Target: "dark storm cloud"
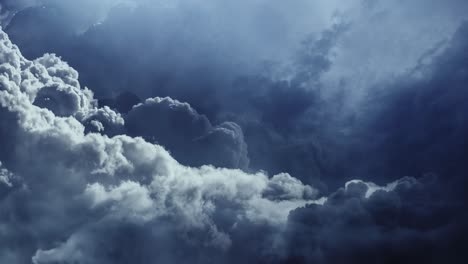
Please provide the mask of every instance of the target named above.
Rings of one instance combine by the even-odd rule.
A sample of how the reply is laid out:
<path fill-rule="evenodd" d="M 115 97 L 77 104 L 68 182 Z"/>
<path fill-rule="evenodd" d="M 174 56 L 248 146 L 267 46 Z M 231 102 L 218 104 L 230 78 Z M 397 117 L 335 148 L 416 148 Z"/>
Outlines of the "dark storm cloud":
<path fill-rule="evenodd" d="M 354 162 L 363 165 L 359 173 L 363 175 L 371 175 L 377 173 L 387 177 L 384 181 L 400 175 L 419 175 L 429 172 L 445 175 L 447 181 L 455 177 L 462 177 L 466 172 L 467 143 L 465 135 L 468 131 L 467 123 L 468 119 L 466 104 L 468 94 L 466 89 L 468 62 L 466 50 L 468 46 L 467 31 L 468 25 L 463 23 L 443 50 L 424 57 L 419 64 L 394 80 L 379 84 L 382 88 L 367 97 L 363 110 L 366 114 L 356 120 L 355 126 L 360 125 L 354 131 L 353 137 L 357 140 L 353 156 L 357 158 Z M 377 153 L 370 160 L 364 153 Z M 371 162 L 364 163 L 359 161 L 360 157 Z"/>
<path fill-rule="evenodd" d="M 7 124 L 18 138 L 4 138 L 15 143 L 15 151 L 0 169 L 2 189 L 2 225 L 6 227 L 2 232 L 0 259 L 10 263 L 54 263 L 59 262 L 98 263 L 145 263 L 149 260 L 160 263 L 199 263 L 214 262 L 235 263 L 248 261 L 298 263 L 305 262 L 332 263 L 344 261 L 352 263 L 372 262 L 443 261 L 462 264 L 466 236 L 464 203 L 455 196 L 447 194 L 450 184 L 431 175 L 418 179 L 407 177 L 382 187 L 368 182 L 352 181 L 323 200 L 315 202 L 315 190 L 286 174 L 279 174 L 269 178 L 262 174 L 247 174 L 238 170 L 216 169 L 212 167 L 190 168 L 180 165 L 162 148 L 139 139 L 126 136 L 108 137 L 93 133 L 85 134 L 85 127 L 79 124 L 99 111 L 91 94 L 76 82 L 77 73 L 56 57 L 48 55 L 32 62 L 23 58 L 2 33 L 2 68 L 0 98 L 2 112 L 11 114 L 16 120 Z M 186 104 L 169 99 L 156 98 L 136 107 L 164 101 L 162 111 L 167 111 L 170 106 L 182 112 L 177 123 L 199 123 L 203 131 L 210 123 Z M 47 94 L 59 105 L 64 98 L 83 98 L 62 117 L 55 115 L 56 105 L 47 105 L 50 111 L 33 104 L 47 87 L 69 87 Z M 466 40 L 455 36 L 452 48 L 464 48 Z M 454 50 L 449 48 L 440 58 L 449 59 Z M 428 69 L 439 64 L 437 59 Z"/>
<path fill-rule="evenodd" d="M 125 126 L 130 136 L 141 136 L 149 142 L 153 142 L 165 146 L 178 161 L 184 164 L 192 166 L 200 166 L 206 164 L 211 164 L 218 167 L 235 168 L 241 168 L 246 169 L 248 165 L 247 146 L 245 142 L 242 130 L 237 124 L 230 122 L 226 122 L 214 127 L 205 115 L 201 115 L 188 104 L 177 101 L 170 98 L 157 98 L 147 99 L 144 103 L 134 106 L 125 117 Z"/>
<path fill-rule="evenodd" d="M 382 188 L 375 185 L 358 181 L 348 182 L 345 187 L 330 195 L 324 205 L 312 205 L 297 209 L 290 214 L 286 235 L 286 252 L 281 263 L 412 263 L 416 262 L 437 263 L 445 262 L 464 263 L 466 259 L 467 232 L 466 193 L 468 167 L 466 148 L 467 121 L 466 96 L 468 59 L 466 53 L 468 42 L 468 23 L 463 23 L 442 51 L 434 49 L 415 67 L 391 81 L 379 84 L 385 88 L 367 96 L 363 110 L 366 114 L 355 120 L 357 126 L 349 139 L 352 143 L 342 169 L 350 174 L 360 174 L 367 179 L 383 182 L 405 175 L 414 175 L 418 178 L 405 177 Z"/>
<path fill-rule="evenodd" d="M 201 89 L 200 84 L 208 85 L 249 70 L 262 60 L 276 60 L 289 54 L 306 33 L 328 24 L 329 18 L 324 14 L 331 14 L 338 5 L 334 3 L 325 6 L 319 11 L 315 8 L 323 5 L 300 0 L 296 5 L 291 6 L 280 1 L 273 3 L 264 0 L 242 1 L 238 3 L 193 0 L 182 3 L 168 3 L 164 1 L 126 1 L 140 3 L 133 7 L 118 5 L 111 9 L 105 21 L 90 26 L 82 35 L 75 36 L 75 23 L 69 16 L 71 6 L 54 1 L 44 6 L 31 8 L 18 13 L 8 27 L 8 33 L 21 47 L 27 57 L 32 58 L 39 56 L 46 52 L 57 52 L 66 58 L 82 73 L 85 83 L 100 89 L 99 93 L 107 94 L 123 89 L 137 91 L 146 97 L 162 94 L 148 94 L 152 90 L 173 90 L 182 84 Z M 47 43 L 48 36 L 60 36 L 56 43 Z M 110 77 L 104 83 L 100 75 L 104 69 Z M 198 81 L 197 85 L 190 86 L 190 82 L 196 77 L 205 79 Z M 84 61 L 82 56 L 90 53 L 98 54 L 94 59 L 88 56 Z M 135 52 L 138 50 L 145 50 L 145 55 Z M 153 73 L 153 78 L 148 78 L 147 73 Z M 125 59 L 127 63 L 114 63 Z M 244 19 L 237 19 L 241 13 Z M 27 37 L 22 32 L 30 32 Z M 33 40 L 37 45 L 29 45 Z M 100 8 L 92 6 L 91 10 Z M 126 41 L 118 41 L 124 37 Z M 88 12 L 75 12 L 80 14 Z"/>
<path fill-rule="evenodd" d="M 0 263 L 148 263 L 208 263 L 342 263 L 463 263 L 466 258 L 466 182 L 467 164 L 466 141 L 467 25 L 463 25 L 450 40 L 466 9 L 464 1 L 433 1 L 427 2 L 371 1 L 347 13 L 352 19 L 325 25 L 306 38 L 292 62 L 282 63 L 283 56 L 293 54 L 293 43 L 281 41 L 280 25 L 262 37 L 251 38 L 252 32 L 230 21 L 219 28 L 211 28 L 226 13 L 210 16 L 219 7 L 210 2 L 200 8 L 168 9 L 159 13 L 152 8 L 112 9 L 106 19 L 92 18 L 103 23 L 92 26 L 66 19 L 66 5 L 27 9 L 17 14 L 8 29 L 29 57 L 41 57 L 33 62 L 24 59 L 3 33 L 0 50 L 0 193 Z M 275 176 L 207 166 L 192 168 L 180 165 L 188 151 L 200 153 L 200 157 L 188 156 L 186 163 L 245 167 L 247 142 L 249 148 L 250 170 L 264 169 Z M 58 52 L 78 67 L 83 81 L 104 100 L 96 101 L 91 91 L 80 86 L 77 73 L 55 55 L 41 55 L 45 50 Z M 305 181 L 321 183 L 320 190 L 346 185 L 319 201 L 315 189 L 281 171 L 287 171 Z M 257 71 L 254 65 L 282 46 L 286 53 L 271 57 L 280 64 L 267 63 L 266 72 Z M 266 17 L 261 24 L 272 21 L 269 15 L 290 6 L 279 4 L 271 9 L 252 12 L 250 18 Z M 234 4 L 229 10 L 243 11 L 245 6 Z M 226 36 L 220 33 L 232 26 L 237 29 Z M 237 46 L 244 37 L 255 42 Z M 206 41 L 219 33 L 222 37 L 214 42 Z M 310 31 L 301 29 L 300 39 Z M 163 144 L 172 154 L 154 143 Z M 367 181 L 347 181 L 359 177 Z M 180 100 L 158 97 L 169 95 Z"/>
<path fill-rule="evenodd" d="M 419 180 L 412 178 L 403 178 L 389 185 L 385 189 L 369 191 L 376 187 L 359 181 L 348 183 L 347 186 L 330 195 L 328 199 L 322 207 L 313 205 L 293 211 L 290 215 L 287 232 L 289 250 L 284 259 L 284 263 L 413 263 L 417 262 L 434 263 L 448 262 L 453 263 L 463 263 L 466 259 L 466 237 L 468 229 L 465 223 L 467 219 L 466 206 L 462 201 L 447 199 L 444 188 L 438 180 L 429 175 Z"/>
<path fill-rule="evenodd" d="M 288 81 L 279 81 L 277 76 L 258 76 L 259 64 L 264 60 L 282 60 L 290 55 L 304 35 L 327 24 L 328 18 L 318 16 L 310 18 L 299 9 L 322 4 L 313 4 L 303 1 L 292 7 L 279 3 L 267 7 L 263 1 L 233 3 L 231 11 L 211 2 L 189 8 L 183 5 L 172 7 L 162 7 L 146 3 L 132 9 L 116 7 L 110 11 L 106 20 L 91 27 L 82 34 L 76 35 L 73 21 L 68 20 L 62 6 L 52 5 L 27 9 L 17 14 L 6 30 L 13 40 L 19 44 L 27 57 L 33 58 L 49 51 L 57 52 L 79 70 L 82 82 L 93 88 L 101 104 L 127 112 L 133 104 L 124 102 L 127 106 L 123 108 L 111 98 L 125 98 L 121 91 L 130 91 L 140 98 L 169 96 L 187 102 L 200 112 L 207 115 L 215 124 L 235 120 L 242 128 L 252 130 L 246 139 L 250 143 L 267 147 L 253 153 L 252 166 L 254 170 L 264 169 L 274 174 L 302 166 L 282 161 L 296 149 L 298 142 L 290 142 L 284 135 L 292 125 L 316 100 L 316 95 L 305 88 L 306 84 L 317 83 L 317 79 L 329 66 L 328 51 L 340 29 L 333 29 L 320 36 L 311 36 L 309 41 L 304 43 L 297 62 L 292 66 L 287 75 L 295 75 Z M 211 163 L 214 159 L 201 155 L 199 160 L 188 164 Z M 243 22 L 232 16 L 232 10 L 248 17 Z M 315 162 L 316 156 L 308 153 L 303 160 Z M 305 173 L 310 175 L 318 173 L 317 165 L 312 165 L 314 169 Z M 308 147 L 303 152 L 316 147 L 316 142 L 308 142 Z M 217 129 L 211 138 L 222 136 L 221 129 Z M 214 165 L 228 164 L 221 160 Z M 325 13 L 331 13 L 330 8 L 325 7 Z M 59 41 L 48 41 L 59 36 Z M 243 121 L 243 116 L 249 116 L 249 120 Z M 302 170 L 293 173 L 302 176 Z M 310 28 L 303 28 L 303 24 L 309 24 Z M 140 100 L 132 100 L 135 105 Z M 213 153 L 209 149 L 203 153 Z M 205 95 L 210 95 L 207 101 Z"/>
<path fill-rule="evenodd" d="M 249 155 L 252 169 L 263 169 L 272 173 L 287 171 L 314 185 L 323 184 L 322 178 L 326 171 L 327 163 L 319 131 L 324 130 L 327 125 L 323 123 L 326 114 L 330 114 L 329 108 L 321 94 L 323 87 L 320 81 L 320 76 L 325 72 L 330 69 L 332 49 L 337 40 L 348 28 L 348 24 L 336 24 L 330 29 L 309 37 L 304 40 L 293 61 L 286 69 L 281 79 L 271 73 L 262 75 L 242 77 L 235 80 L 231 89 L 225 89 L 223 97 L 217 100 L 225 102 L 217 117 L 233 119 L 243 127 L 246 141 L 249 146 Z"/>
<path fill-rule="evenodd" d="M 110 138 L 97 133 L 85 133 L 88 120 L 93 117 L 100 125 L 120 123 L 118 114 L 107 108 L 99 109 L 89 90 L 80 88 L 75 71 L 55 56 L 47 55 L 33 61 L 26 60 L 3 32 L 0 35 L 0 62 L 2 71 L 0 75 L 0 112 L 11 115 L 2 126 L 2 141 L 13 143 L 7 153 L 2 153 L 1 180 L 1 221 L 0 262 L 17 263 L 54 263 L 60 262 L 95 263 L 144 263 L 149 258 L 158 263 L 205 263 L 209 261 L 235 261 L 234 256 L 241 255 L 240 259 L 247 259 L 255 253 L 262 255 L 274 250 L 271 244 L 286 223 L 289 211 L 309 203 L 314 203 L 317 193 L 313 188 L 286 174 L 279 174 L 269 178 L 264 173 L 248 174 L 242 171 L 204 166 L 197 168 L 185 167 L 172 158 L 161 146 L 149 143 L 142 139 L 121 135 Z M 210 129 L 204 137 L 209 141 L 226 140 L 224 134 L 239 132 L 234 124 L 227 123 Z M 160 100 L 196 114 L 188 105 L 166 98 Z M 243 246 L 255 229 L 256 236 L 247 255 Z M 141 247 L 143 242 L 160 244 L 159 249 Z M 41 109 L 36 100 L 49 102 Z M 63 106 L 63 101 L 80 102 Z M 189 117 L 186 122 L 193 122 Z"/>
<path fill-rule="evenodd" d="M 341 119 L 345 116 L 348 123 L 356 107 L 376 83 L 402 73 L 422 55 L 428 47 L 449 37 L 463 16 L 466 5 L 459 1 L 431 1 L 426 11 L 433 18 L 429 21 L 420 10 L 422 1 L 401 4 L 395 1 L 335 2 L 300 1 L 294 5 L 277 2 L 267 4 L 263 1 L 241 1 L 234 3 L 192 0 L 179 3 L 136 1 L 118 4 L 85 2 L 79 9 L 69 1 L 53 2 L 18 12 L 6 30 L 28 58 L 36 58 L 46 52 L 57 52 L 78 69 L 82 83 L 91 87 L 102 104 L 126 112 L 141 99 L 135 99 L 125 103 L 123 91 L 131 91 L 137 98 L 160 97 L 168 96 L 189 104 L 217 124 L 232 120 L 242 127 L 246 143 L 250 146 L 250 167 L 254 170 L 265 170 L 273 174 L 287 171 L 309 183 L 340 186 L 344 174 L 335 170 L 340 146 L 335 146 L 337 141 L 348 128 Z M 78 28 L 86 25 L 69 15 L 90 6 L 103 16 L 94 15 L 84 30 Z M 361 175 L 348 175 L 348 180 Z M 89 127 L 89 132 L 101 129 Z M 112 98 L 120 98 L 117 104 Z M 210 163 L 212 158 L 201 162 Z"/>

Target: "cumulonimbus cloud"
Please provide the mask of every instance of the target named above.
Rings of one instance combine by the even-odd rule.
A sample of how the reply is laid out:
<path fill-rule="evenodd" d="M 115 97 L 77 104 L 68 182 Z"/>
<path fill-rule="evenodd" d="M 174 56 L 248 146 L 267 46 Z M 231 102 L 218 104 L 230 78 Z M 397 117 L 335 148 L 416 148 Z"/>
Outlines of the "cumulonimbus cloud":
<path fill-rule="evenodd" d="M 466 206 L 466 103 L 466 25 L 461 27 L 445 51 L 428 55 L 433 62 L 422 64 L 390 81 L 378 83 L 388 91 L 373 94 L 363 105 L 364 116 L 350 120 L 352 132 L 334 123 L 333 117 L 340 116 L 341 101 L 334 102 L 323 116 L 320 107 L 324 104 L 313 90 L 302 88 L 304 82 L 320 88 L 322 74 L 331 72 L 330 78 L 345 85 L 348 72 L 341 73 L 349 65 L 360 62 L 362 48 L 379 50 L 387 40 L 373 37 L 366 47 L 357 39 L 368 35 L 368 22 L 392 8 L 364 16 L 364 23 L 348 31 L 327 31 L 304 47 L 302 68 L 293 74 L 292 81 L 271 79 L 255 75 L 236 81 L 235 89 L 220 92 L 219 101 L 206 100 L 209 89 L 190 90 L 208 82 L 196 82 L 200 76 L 197 71 L 184 75 L 182 84 L 194 84 L 180 90 L 188 98 L 213 104 L 222 103 L 221 116 L 234 117 L 235 123 L 209 119 L 195 110 L 197 104 L 190 104 L 167 97 L 153 97 L 142 102 L 133 98 L 121 114 L 110 105 L 99 107 L 91 90 L 80 86 L 78 73 L 57 56 L 48 54 L 32 61 L 25 59 L 3 32 L 0 40 L 0 262 L 11 263 L 208 263 L 311 263 L 403 263 L 407 262 L 464 263 L 468 236 Z M 274 163 L 274 168 L 299 168 L 294 176 L 308 179 L 317 177 L 313 173 L 301 175 L 298 171 L 310 172 L 323 155 L 310 136 L 311 127 L 319 127 L 334 137 L 338 127 L 348 149 L 336 151 L 340 184 L 356 175 L 381 183 L 408 174 L 419 175 L 432 170 L 440 176 L 429 174 L 419 178 L 406 177 L 382 186 L 369 182 L 354 180 L 324 198 L 319 199 L 318 190 L 285 173 L 268 176 L 266 172 L 250 173 L 240 170 L 198 165 L 210 163 L 219 167 L 244 168 L 246 159 L 246 140 L 257 152 L 254 158 L 268 160 L 259 165 Z M 152 73 L 155 57 L 144 53 L 142 67 L 134 67 L 142 56 L 137 56 L 123 69 L 136 69 L 134 80 L 143 82 L 119 82 L 113 70 L 98 72 L 98 83 L 130 85 L 171 83 L 165 78 L 154 80 Z M 114 60 L 115 50 L 107 53 L 109 43 L 123 43 L 115 51 L 121 51 L 143 42 L 138 30 L 132 43 L 113 41 L 126 34 L 112 34 L 105 25 L 96 25 L 89 33 L 90 45 L 98 44 L 96 61 L 100 63 L 103 53 L 114 59 L 96 65 L 121 65 Z M 384 62 L 392 70 L 400 65 L 399 60 L 392 64 L 393 56 L 378 53 L 362 69 L 373 68 L 373 61 Z M 360 43 L 347 51 L 337 49 L 336 42 L 340 37 Z M 71 45 L 73 37 L 58 45 L 71 54 L 83 55 Z M 16 34 L 28 38 L 26 33 L 19 19 Z M 32 14 L 53 14 L 53 9 L 33 10 Z M 458 24 L 459 15 L 438 20 Z M 391 11 L 386 19 L 380 20 L 390 24 L 396 21 Z M 111 41 L 102 41 L 99 32 L 108 32 Z M 114 20 L 115 25 L 121 25 L 132 16 L 124 16 L 124 20 Z M 25 13 L 28 23 L 41 25 Z M 317 139 L 317 145 L 333 142 Z M 175 63 L 170 70 L 180 69 L 180 64 Z M 418 16 L 425 28 L 425 16 Z M 447 5 L 450 14 L 454 6 Z M 102 87 L 90 87 L 98 92 Z"/>
<path fill-rule="evenodd" d="M 18 262 L 34 255 L 33 263 L 49 263 L 68 261 L 82 263 L 105 263 L 112 260 L 109 252 L 97 250 L 100 246 L 95 233 L 108 231 L 119 233 L 121 225 L 130 226 L 139 229 L 143 226 L 168 241 L 179 242 L 189 247 L 199 245 L 226 250 L 232 245 L 231 233 L 236 232 L 236 225 L 256 225 L 274 227 L 284 225 L 290 210 L 315 201 L 317 191 L 286 174 L 277 175 L 270 178 L 262 173 L 248 174 L 239 170 L 217 169 L 211 166 L 196 168 L 182 166 L 160 146 L 151 144 L 140 138 L 134 138 L 123 135 L 110 138 L 98 133 L 87 133 L 84 125 L 97 116 L 96 122 L 105 130 L 104 125 L 118 125 L 123 121 L 111 110 L 97 109 L 90 90 L 82 89 L 76 79 L 77 73 L 54 55 L 46 55 L 34 61 L 27 61 L 9 40 L 6 34 L 1 32 L 1 62 L 0 90 L 1 116 L 12 116 L 14 121 L 1 126 L 1 130 L 14 130 L 16 138 L 1 138 L 2 142 L 15 141 L 7 151 L 10 159 L 4 162 L 22 181 L 22 186 L 11 186 L 9 172 L 2 168 L 2 181 L 7 188 L 15 188 L 2 201 L 2 207 L 15 221 L 1 220 L 7 230 L 2 245 L 12 238 L 28 240 L 23 244 L 2 249 L 2 261 Z M 96 114 L 106 110 L 108 115 Z M 113 242 L 104 238 L 104 244 Z"/>
<path fill-rule="evenodd" d="M 80 72 L 80 82 L 90 87 L 102 104 L 114 108 L 105 99 L 114 97 L 124 91 L 130 91 L 142 99 L 167 96 L 189 104 L 201 114 L 206 115 L 214 126 L 232 120 L 241 127 L 246 144 L 251 146 L 249 153 L 250 167 L 256 170 L 263 169 L 275 174 L 286 171 L 306 182 L 318 186 L 341 186 L 343 181 L 363 176 L 358 172 L 350 176 L 345 148 L 355 148 L 350 142 L 356 139 L 347 137 L 358 115 L 367 115 L 365 98 L 381 89 L 391 90 L 393 87 L 384 84 L 414 66 L 420 56 L 433 46 L 441 50 L 465 16 L 468 5 L 462 0 L 418 0 L 402 3 L 395 1 L 297 1 L 293 4 L 267 0 L 217 1 L 188 0 L 184 1 L 156 1 L 136 0 L 137 4 L 120 8 L 115 5 L 118 1 L 41 1 L 41 5 L 19 11 L 6 30 L 28 59 L 36 58 L 47 52 L 56 52 Z M 87 126 L 90 131 L 103 131 L 110 136 L 122 133 L 122 126 L 103 130 L 97 122 L 91 120 Z M 82 32 L 75 32 L 82 21 L 75 17 L 94 21 Z M 97 19 L 95 12 L 108 14 L 106 19 Z M 179 161 L 186 163 L 176 152 L 168 148 Z M 226 149 L 235 156 L 235 147 Z M 218 160 L 216 165 L 229 164 Z M 388 182 L 401 176 L 397 173 Z M 6 1 L 10 3 L 18 3 L 23 1 Z M 303 47 L 298 43 L 305 39 Z"/>
<path fill-rule="evenodd" d="M 125 121 L 119 114 L 108 108 L 98 108 L 91 91 L 80 87 L 76 72 L 56 56 L 46 55 L 32 62 L 24 58 L 17 47 L 11 43 L 5 33 L 0 32 L 0 100 L 2 163 L 0 167 L 1 215 L 0 261 L 10 263 L 148 263 L 266 262 L 279 263 L 316 261 L 326 263 L 341 261 L 345 256 L 352 264 L 364 260 L 356 251 L 375 253 L 387 246 L 394 250 L 396 260 L 405 255 L 405 250 L 392 244 L 404 241 L 421 241 L 435 250 L 435 256 L 439 259 L 447 254 L 457 252 L 457 248 L 446 250 L 431 242 L 433 237 L 453 241 L 457 239 L 452 230 L 459 230 L 460 226 L 444 229 L 446 219 L 432 221 L 425 226 L 413 225 L 428 215 L 439 214 L 442 207 L 432 203 L 428 192 L 437 182 L 430 177 L 426 179 L 403 178 L 384 187 L 361 181 L 352 181 L 327 198 L 319 198 L 315 189 L 284 173 L 269 177 L 262 172 L 251 174 L 238 170 L 204 166 L 196 168 L 181 165 L 162 147 L 146 141 L 142 138 L 123 135 L 108 136 L 105 132 L 108 127 L 122 127 Z M 203 131 L 210 133 L 213 128 L 188 105 L 166 98 L 156 98 L 134 108 L 160 103 L 183 109 L 183 117 L 189 112 L 198 118 L 182 119 L 188 122 L 201 118 Z M 368 260 L 388 259 L 388 255 L 369 255 Z M 451 214 L 456 215 L 458 206 L 453 206 Z M 226 124 L 219 128 L 234 129 Z M 426 230 L 435 230 L 432 237 Z"/>

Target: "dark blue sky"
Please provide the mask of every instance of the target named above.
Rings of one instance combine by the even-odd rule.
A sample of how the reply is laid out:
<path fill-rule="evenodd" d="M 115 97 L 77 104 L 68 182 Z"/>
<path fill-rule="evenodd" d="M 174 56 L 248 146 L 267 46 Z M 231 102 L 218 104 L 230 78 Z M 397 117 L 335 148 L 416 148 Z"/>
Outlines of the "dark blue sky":
<path fill-rule="evenodd" d="M 0 263 L 69 264 L 133 263 L 466 263 L 468 240 L 467 209 L 468 136 L 468 2 L 460 0 L 387 0 L 320 1 L 302 0 L 290 2 L 271 0 L 234 1 L 220 0 L 136 0 L 114 1 L 4 0 L 0 2 L 0 180 Z"/>

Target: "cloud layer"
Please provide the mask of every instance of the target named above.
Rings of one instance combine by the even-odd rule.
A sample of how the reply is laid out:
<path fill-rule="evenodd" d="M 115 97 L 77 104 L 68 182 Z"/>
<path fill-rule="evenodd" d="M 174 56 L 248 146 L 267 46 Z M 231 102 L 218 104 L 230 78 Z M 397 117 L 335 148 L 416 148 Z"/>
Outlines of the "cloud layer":
<path fill-rule="evenodd" d="M 96 108 L 91 91 L 79 87 L 77 72 L 53 55 L 46 55 L 34 61 L 29 61 L 22 57 L 17 47 L 11 44 L 6 34 L 1 32 L 1 89 L 0 94 L 1 114 L 10 117 L 10 122 L 2 126 L 2 134 L 8 135 L 8 131 L 15 130 L 15 137 L 1 137 L 5 142 L 14 141 L 7 151 L 8 158 L 4 163 L 19 179 L 19 184 L 12 184 L 12 173 L 2 167 L 2 184 L 8 191 L 2 202 L 3 249 L 0 255 L 2 262 L 25 263 L 32 257 L 34 263 L 76 262 L 81 263 L 128 263 L 139 251 L 139 246 L 130 241 L 128 246 L 136 247 L 123 254 L 125 243 L 115 245 L 113 236 L 126 236 L 164 242 L 159 250 L 149 247 L 140 258 L 148 254 L 164 262 L 180 261 L 189 261 L 190 256 L 174 256 L 166 245 L 194 251 L 213 250 L 222 253 L 235 243 L 230 233 L 247 236 L 242 230 L 238 233 L 235 227 L 245 225 L 253 228 L 257 225 L 274 230 L 285 224 L 290 210 L 315 201 L 316 190 L 284 173 L 269 178 L 262 173 L 247 174 L 239 170 L 217 169 L 211 166 L 192 168 L 180 165 L 160 146 L 149 143 L 140 138 L 134 138 L 122 135 L 111 138 L 97 133 L 86 133 L 84 124 L 91 120 L 104 125 L 118 125 L 123 122 L 113 110 Z M 231 124 L 225 124 L 217 128 L 202 126 L 205 137 L 218 133 L 213 140 L 223 140 L 223 129 L 237 129 Z M 166 98 L 147 100 L 146 104 L 161 102 L 174 104 L 182 108 L 182 116 L 193 110 L 187 105 Z M 263 239 L 273 239 L 273 233 L 267 233 Z M 200 256 L 200 262 L 212 256 Z M 12 239 L 24 242 L 9 244 Z M 169 125 L 157 119 L 162 127 Z M 190 118 L 181 121 L 193 123 Z M 108 250 L 95 250 L 102 246 Z M 132 111 L 139 111 L 137 105 Z M 203 125 L 210 125 L 205 119 Z M 108 112 L 101 116 L 100 111 Z"/>
<path fill-rule="evenodd" d="M 15 263 L 326 263 L 465 263 L 468 240 L 466 193 L 468 114 L 466 105 L 468 76 L 466 2 L 461 0 L 376 1 L 299 1 L 294 4 L 277 1 L 143 1 L 0 1 L 0 22 L 7 27 L 0 34 L 0 263 Z"/>
<path fill-rule="evenodd" d="M 79 71 L 81 83 L 91 87 L 101 106 L 106 105 L 125 114 L 135 104 L 149 98 L 168 96 L 181 102 L 186 102 L 199 113 L 206 116 L 214 126 L 227 122 L 234 122 L 242 128 L 244 140 L 249 147 L 249 167 L 254 170 L 265 170 L 273 174 L 286 171 L 321 190 L 331 191 L 350 179 L 366 176 L 357 172 L 350 175 L 348 162 L 342 162 L 356 146 L 347 143 L 356 139 L 347 137 L 351 131 L 364 125 L 359 117 L 367 113 L 366 98 L 383 89 L 392 90 L 391 82 L 417 65 L 420 58 L 430 59 L 432 53 L 442 52 L 468 11 L 468 5 L 462 0 L 440 0 L 403 2 L 399 1 L 316 1 L 300 0 L 293 4 L 263 0 L 230 2 L 226 1 L 127 1 L 121 2 L 97 1 L 85 1 L 78 6 L 70 1 L 51 0 L 19 11 L 5 29 L 27 58 L 32 59 L 48 52 L 57 53 Z M 140 98 L 126 102 L 128 91 Z M 74 17 L 89 17 L 90 22 L 77 21 Z M 175 151 L 168 148 L 178 160 L 184 161 Z M 100 18 L 93 16 L 94 12 L 106 14 Z M 394 180 L 402 175 L 393 175 L 388 181 Z M 212 158 L 202 163 L 213 163 Z"/>
<path fill-rule="evenodd" d="M 205 166 L 194 168 L 181 165 L 162 147 L 138 138 L 121 135 L 111 137 L 86 130 L 86 125 L 95 120 L 105 132 L 107 126 L 120 126 L 133 116 L 132 112 L 163 111 L 164 115 L 152 114 L 157 125 L 170 126 L 162 118 L 190 124 L 189 134 L 197 127 L 208 134 L 217 129 L 188 105 L 168 98 L 154 98 L 134 107 L 125 119 L 108 108 L 98 108 L 91 91 L 80 87 L 76 72 L 56 56 L 46 55 L 34 61 L 26 60 L 2 31 L 0 60 L 2 68 L 0 98 L 2 120 L 9 120 L 2 127 L 3 142 L 12 142 L 2 155 L 6 158 L 0 170 L 2 217 L 0 221 L 2 228 L 0 260 L 10 263 L 146 263 L 199 263 L 214 262 L 333 263 L 345 261 L 349 263 L 433 260 L 458 263 L 466 235 L 464 203 L 455 203 L 444 193 L 439 180 L 429 175 L 420 179 L 404 178 L 382 187 L 369 182 L 353 180 L 327 198 L 318 199 L 317 191 L 285 173 L 269 177 L 262 173 L 250 174 L 237 170 Z M 164 133 L 148 126 L 150 133 Z M 431 248 L 430 254 L 424 254 L 426 248 Z M 234 128 L 226 124 L 218 128 Z"/>
<path fill-rule="evenodd" d="M 147 99 L 142 103 L 134 106 L 128 113 L 125 118 L 125 126 L 130 136 L 141 136 L 150 142 L 156 142 L 168 148 L 175 157 L 182 163 L 193 166 L 200 166 L 206 164 L 211 164 L 219 167 L 247 169 L 248 165 L 247 146 L 245 142 L 242 130 L 236 123 L 230 122 L 226 122 L 214 127 L 210 123 L 206 116 L 201 115 L 187 103 L 183 103 L 168 97 L 164 98 L 158 97 Z"/>

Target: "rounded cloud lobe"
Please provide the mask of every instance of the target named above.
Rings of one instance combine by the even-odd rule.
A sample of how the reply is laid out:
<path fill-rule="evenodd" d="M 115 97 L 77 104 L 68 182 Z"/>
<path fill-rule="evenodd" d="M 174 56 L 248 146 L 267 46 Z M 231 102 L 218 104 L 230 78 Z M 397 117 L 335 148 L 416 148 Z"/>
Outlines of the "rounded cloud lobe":
<path fill-rule="evenodd" d="M 130 136 L 141 136 L 148 141 L 164 145 L 181 163 L 193 166 L 200 166 L 204 164 L 211 164 L 219 167 L 247 169 L 248 163 L 247 150 L 247 146 L 244 140 L 242 129 L 236 124 L 232 122 L 226 122 L 217 126 L 213 126 L 206 116 L 200 114 L 187 103 L 182 103 L 167 97 L 162 99 L 157 97 L 148 99 L 144 102 L 133 107 L 125 117 L 125 126 Z"/>

